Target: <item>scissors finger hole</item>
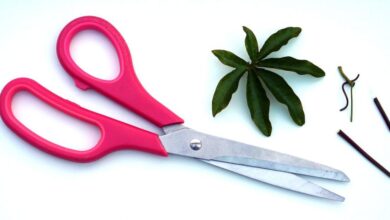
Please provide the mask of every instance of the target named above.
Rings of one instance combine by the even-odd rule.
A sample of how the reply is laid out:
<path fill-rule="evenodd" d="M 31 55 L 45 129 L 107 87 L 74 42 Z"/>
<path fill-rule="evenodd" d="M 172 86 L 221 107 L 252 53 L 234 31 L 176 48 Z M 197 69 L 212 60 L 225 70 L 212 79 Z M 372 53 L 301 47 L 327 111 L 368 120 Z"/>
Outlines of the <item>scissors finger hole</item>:
<path fill-rule="evenodd" d="M 83 71 L 97 78 L 105 80 L 111 80 L 115 79 L 119 75 L 120 67 L 118 58 L 117 53 L 114 47 L 107 37 L 103 33 L 93 30 L 83 30 L 75 35 L 71 42 L 70 47 L 70 53 L 72 58 Z"/>
<path fill-rule="evenodd" d="M 15 96 L 12 102 L 12 110 L 16 118 L 25 126 L 36 134 L 49 141 L 65 147 L 71 149 L 83 151 L 91 148 L 96 145 L 100 138 L 100 130 L 96 126 L 76 119 L 50 106 L 36 97 L 29 93 L 24 91 L 20 91 Z"/>

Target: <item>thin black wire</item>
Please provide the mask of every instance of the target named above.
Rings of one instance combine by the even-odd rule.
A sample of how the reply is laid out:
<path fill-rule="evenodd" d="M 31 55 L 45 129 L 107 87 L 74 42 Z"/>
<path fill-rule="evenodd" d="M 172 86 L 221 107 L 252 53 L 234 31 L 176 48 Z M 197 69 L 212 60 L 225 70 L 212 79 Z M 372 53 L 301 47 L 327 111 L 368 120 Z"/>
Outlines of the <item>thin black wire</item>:
<path fill-rule="evenodd" d="M 345 81 L 342 85 L 342 91 L 345 97 L 346 101 L 346 105 L 344 107 L 340 109 L 340 111 L 344 111 L 349 105 L 349 99 L 347 94 L 346 93 L 345 89 L 345 85 L 349 85 L 348 81 Z M 352 85 L 351 86 L 351 90 L 352 88 L 355 84 L 355 82 L 356 82 L 360 75 L 359 73 L 356 78 L 352 80 L 351 81 Z"/>

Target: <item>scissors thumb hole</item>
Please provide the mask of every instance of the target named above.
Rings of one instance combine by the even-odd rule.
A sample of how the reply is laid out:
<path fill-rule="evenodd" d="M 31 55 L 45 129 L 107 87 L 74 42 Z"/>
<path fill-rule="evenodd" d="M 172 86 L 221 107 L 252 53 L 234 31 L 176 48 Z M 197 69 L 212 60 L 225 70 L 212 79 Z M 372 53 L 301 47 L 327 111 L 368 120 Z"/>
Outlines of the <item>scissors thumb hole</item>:
<path fill-rule="evenodd" d="M 36 134 L 49 141 L 67 148 L 82 151 L 89 150 L 97 144 L 101 135 L 99 128 L 93 125 L 77 119 L 66 114 L 56 109 L 51 107 L 47 104 L 29 93 L 24 91 L 20 91 L 15 96 L 12 102 L 12 110 L 16 118 L 25 126 Z"/>
<path fill-rule="evenodd" d="M 75 19 L 67 24 L 61 32 L 58 38 L 57 45 L 57 53 L 60 63 L 66 71 L 75 81 L 77 87 L 84 90 L 89 88 L 97 91 L 131 110 L 160 127 L 172 124 L 183 123 L 183 120 L 168 109 L 152 97 L 143 87 L 136 76 L 133 66 L 129 49 L 125 41 L 118 31 L 108 22 L 100 18 L 92 16 L 85 16 Z M 104 80 L 94 77 L 80 68 L 73 59 L 70 54 L 70 45 L 74 36 L 85 30 L 93 30 L 102 33 L 115 49 L 119 65 L 119 75 L 112 80 Z"/>
<path fill-rule="evenodd" d="M 82 70 L 95 77 L 104 80 L 112 80 L 116 78 L 119 74 L 120 69 L 119 66 L 120 66 L 118 58 L 117 53 L 114 47 L 107 37 L 103 34 L 97 31 L 93 30 L 83 30 L 75 35 L 71 42 L 70 47 L 70 53 L 73 59 Z"/>

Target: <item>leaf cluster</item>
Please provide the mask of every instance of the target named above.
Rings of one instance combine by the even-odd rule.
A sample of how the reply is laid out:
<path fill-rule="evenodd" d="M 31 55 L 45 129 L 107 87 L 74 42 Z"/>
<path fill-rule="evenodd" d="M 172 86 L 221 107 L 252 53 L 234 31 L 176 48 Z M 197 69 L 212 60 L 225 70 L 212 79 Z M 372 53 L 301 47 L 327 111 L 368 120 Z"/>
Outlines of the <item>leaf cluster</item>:
<path fill-rule="evenodd" d="M 242 27 L 246 35 L 245 40 L 245 44 L 246 50 L 250 58 L 250 63 L 231 52 L 226 50 L 212 50 L 213 54 L 224 64 L 234 68 L 231 72 L 227 74 L 219 81 L 214 94 L 212 102 L 212 112 L 213 117 L 226 108 L 237 89 L 241 78 L 247 73 L 246 98 L 251 117 L 259 130 L 266 136 L 270 136 L 272 131 L 272 126 L 269 117 L 270 101 L 267 95 L 266 89 L 274 96 L 276 100 L 283 104 L 287 107 L 291 117 L 296 124 L 302 126 L 305 122 L 305 117 L 303 108 L 300 100 L 293 90 L 282 77 L 268 69 L 279 69 L 294 72 L 301 75 L 307 74 L 316 77 L 321 77 L 325 76 L 325 72 L 320 68 L 309 61 L 296 59 L 292 57 L 270 58 L 266 58 L 272 53 L 279 50 L 282 47 L 287 44 L 289 40 L 298 36 L 302 29 L 298 27 L 288 27 L 280 30 L 270 36 L 265 42 L 263 46 L 259 49 L 257 39 L 253 32 L 247 27 Z"/>

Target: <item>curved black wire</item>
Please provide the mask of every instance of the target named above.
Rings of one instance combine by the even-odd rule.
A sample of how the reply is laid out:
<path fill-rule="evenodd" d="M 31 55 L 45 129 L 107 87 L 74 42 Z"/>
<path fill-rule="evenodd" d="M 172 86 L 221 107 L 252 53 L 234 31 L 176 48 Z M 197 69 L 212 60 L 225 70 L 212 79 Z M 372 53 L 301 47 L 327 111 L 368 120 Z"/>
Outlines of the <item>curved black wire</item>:
<path fill-rule="evenodd" d="M 349 85 L 348 81 L 345 81 L 342 85 L 342 91 L 345 97 L 346 101 L 346 105 L 342 108 L 341 107 L 340 111 L 344 111 L 349 105 L 349 100 L 345 90 L 345 85 Z M 360 74 L 358 74 L 356 78 L 352 80 L 351 81 L 352 83 L 351 90 L 352 88 L 355 84 L 356 80 L 359 78 Z"/>

